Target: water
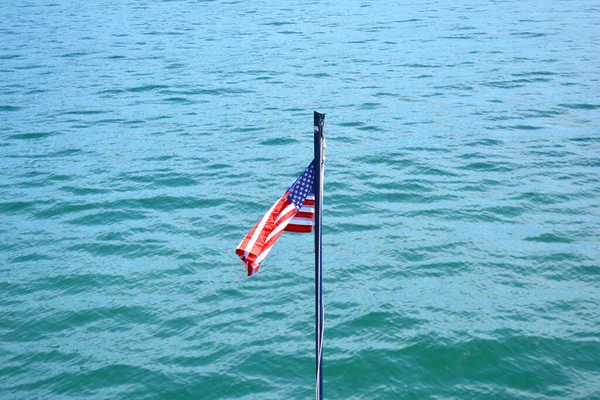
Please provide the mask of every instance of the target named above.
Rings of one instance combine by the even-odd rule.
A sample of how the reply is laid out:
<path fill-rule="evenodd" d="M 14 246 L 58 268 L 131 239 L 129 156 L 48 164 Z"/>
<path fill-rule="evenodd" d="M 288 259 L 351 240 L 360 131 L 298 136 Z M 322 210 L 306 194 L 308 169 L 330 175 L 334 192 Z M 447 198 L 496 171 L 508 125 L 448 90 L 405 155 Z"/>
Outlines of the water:
<path fill-rule="evenodd" d="M 4 1 L 0 10 L 0 399 L 292 399 L 314 397 L 314 296 L 311 237 L 284 234 L 255 277 L 247 278 L 233 252 L 238 242 L 312 159 L 312 111 L 326 112 L 327 157 L 324 219 L 325 397 L 333 399 L 585 399 L 600 398 L 600 209 L 600 84 L 600 7 L 596 1 L 391 2 L 159 1 Z"/>

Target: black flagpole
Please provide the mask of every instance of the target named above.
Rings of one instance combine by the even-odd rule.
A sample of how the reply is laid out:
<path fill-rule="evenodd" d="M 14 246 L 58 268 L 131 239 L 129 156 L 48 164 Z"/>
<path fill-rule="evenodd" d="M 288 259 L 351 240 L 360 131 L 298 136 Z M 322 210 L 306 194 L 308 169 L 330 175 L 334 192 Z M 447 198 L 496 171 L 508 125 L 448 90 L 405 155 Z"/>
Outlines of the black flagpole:
<path fill-rule="evenodd" d="M 315 299 L 316 321 L 316 360 L 317 392 L 317 400 L 323 400 L 323 368 L 322 357 L 323 319 L 322 292 L 322 233 L 321 229 L 322 221 L 322 207 L 323 201 L 322 197 L 323 159 L 323 128 L 325 115 L 314 111 L 314 151 L 315 173 L 315 227 L 314 231 L 315 235 Z"/>

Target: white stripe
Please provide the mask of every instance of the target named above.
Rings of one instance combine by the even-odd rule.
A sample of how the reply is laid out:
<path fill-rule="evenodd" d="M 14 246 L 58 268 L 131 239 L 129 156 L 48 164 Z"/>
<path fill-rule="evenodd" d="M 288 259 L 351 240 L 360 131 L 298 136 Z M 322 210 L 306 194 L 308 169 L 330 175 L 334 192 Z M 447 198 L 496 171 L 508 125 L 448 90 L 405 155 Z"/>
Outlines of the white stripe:
<path fill-rule="evenodd" d="M 314 223 L 315 222 L 311 219 L 305 218 L 293 218 L 290 224 L 312 226 Z"/>
<path fill-rule="evenodd" d="M 251 250 L 254 246 L 259 236 L 263 229 L 266 222 L 273 211 L 276 205 L 278 204 L 279 200 L 278 199 L 264 216 L 263 216 L 247 246 L 243 249 L 245 253 L 246 257 Z M 238 247 L 242 244 L 245 239 L 244 238 Z"/>
<path fill-rule="evenodd" d="M 276 220 L 275 219 L 275 224 L 278 224 L 281 217 L 285 215 L 290 211 L 296 208 L 295 207 L 292 202 L 284 209 L 280 212 Z"/>
<path fill-rule="evenodd" d="M 314 207 L 310 206 L 302 206 L 299 212 L 309 212 L 314 214 L 315 210 Z"/>
<path fill-rule="evenodd" d="M 268 236 L 266 240 L 267 241 L 268 241 L 278 233 L 282 231 L 289 223 L 293 218 L 294 217 L 290 217 L 286 220 L 284 220 L 280 223 L 277 226 Z"/>
<path fill-rule="evenodd" d="M 262 253 L 258 256 L 255 262 L 256 265 L 259 265 L 269 253 L 271 250 L 273 246 L 271 246 Z"/>
<path fill-rule="evenodd" d="M 263 248 L 263 252 L 260 253 L 256 259 L 255 264 L 255 265 L 259 265 L 269 253 L 271 250 L 274 244 L 274 243 L 265 250 Z"/>

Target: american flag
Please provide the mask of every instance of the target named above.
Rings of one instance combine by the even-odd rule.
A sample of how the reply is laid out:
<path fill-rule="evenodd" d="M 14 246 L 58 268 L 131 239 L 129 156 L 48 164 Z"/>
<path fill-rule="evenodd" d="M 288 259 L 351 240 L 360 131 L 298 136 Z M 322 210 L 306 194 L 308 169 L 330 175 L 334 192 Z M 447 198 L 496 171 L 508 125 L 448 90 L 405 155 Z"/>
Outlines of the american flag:
<path fill-rule="evenodd" d="M 285 231 L 300 233 L 309 233 L 313 231 L 314 219 L 315 202 L 315 198 L 314 193 L 311 192 L 306 198 L 302 206 L 295 216 L 291 220 L 284 230 Z"/>
<path fill-rule="evenodd" d="M 313 161 L 284 194 L 267 212 L 249 232 L 236 249 L 236 253 L 242 260 L 247 268 L 248 276 L 255 274 L 276 241 L 284 230 L 295 232 L 311 232 L 314 215 L 314 190 L 315 170 Z"/>

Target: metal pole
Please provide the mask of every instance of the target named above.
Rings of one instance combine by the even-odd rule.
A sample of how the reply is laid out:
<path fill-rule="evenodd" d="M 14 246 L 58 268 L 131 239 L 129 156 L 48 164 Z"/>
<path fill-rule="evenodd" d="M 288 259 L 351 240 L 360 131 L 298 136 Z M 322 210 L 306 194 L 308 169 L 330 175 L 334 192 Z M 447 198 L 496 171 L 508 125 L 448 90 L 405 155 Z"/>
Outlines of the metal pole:
<path fill-rule="evenodd" d="M 315 300 L 316 322 L 316 365 L 317 387 L 317 396 L 318 400 L 323 400 L 323 374 L 322 351 L 323 317 L 322 296 L 322 232 L 321 228 L 322 218 L 322 189 L 323 183 L 322 179 L 323 165 L 323 128 L 325 115 L 314 111 L 314 151 L 315 173 L 315 224 L 314 228 L 315 238 Z"/>

